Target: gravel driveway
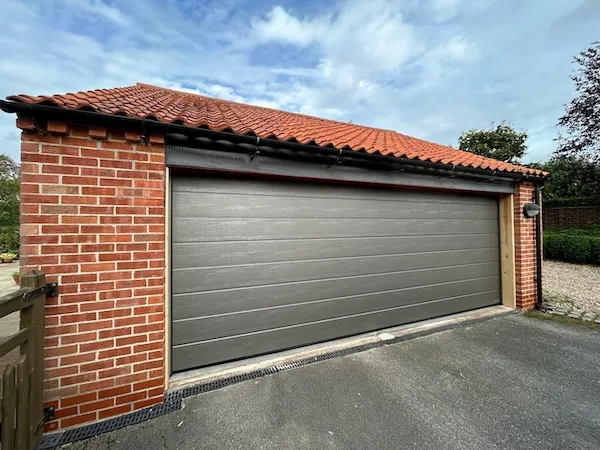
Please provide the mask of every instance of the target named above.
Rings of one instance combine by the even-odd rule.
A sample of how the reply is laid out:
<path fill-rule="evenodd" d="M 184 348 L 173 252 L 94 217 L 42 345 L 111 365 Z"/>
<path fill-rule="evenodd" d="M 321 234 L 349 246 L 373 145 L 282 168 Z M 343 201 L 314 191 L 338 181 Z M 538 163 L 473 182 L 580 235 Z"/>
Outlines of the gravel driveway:
<path fill-rule="evenodd" d="M 600 266 L 581 265 L 562 262 L 545 260 L 543 267 L 543 283 L 544 299 L 549 302 L 563 304 L 585 310 L 600 312 Z"/>

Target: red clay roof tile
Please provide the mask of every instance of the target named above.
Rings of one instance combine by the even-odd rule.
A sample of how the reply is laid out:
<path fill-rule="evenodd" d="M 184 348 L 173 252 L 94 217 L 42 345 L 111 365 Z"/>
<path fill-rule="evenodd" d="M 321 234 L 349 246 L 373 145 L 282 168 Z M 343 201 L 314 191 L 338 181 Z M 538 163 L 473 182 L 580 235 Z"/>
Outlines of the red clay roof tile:
<path fill-rule="evenodd" d="M 252 134 L 264 139 L 273 138 L 283 141 L 295 141 L 305 144 L 314 143 L 318 145 L 412 159 L 508 172 L 517 172 L 535 175 L 547 175 L 540 170 L 498 161 L 398 133 L 392 130 L 379 129 L 350 123 L 345 123 L 294 113 L 216 99 L 139 83 L 135 86 L 47 96 L 14 95 L 6 98 L 15 102 L 51 104 L 66 109 L 89 109 L 108 114 L 124 114 L 130 117 L 143 118 L 153 117 L 162 122 L 177 123 L 190 127 L 205 127 L 217 131 L 230 130 L 236 134 Z"/>

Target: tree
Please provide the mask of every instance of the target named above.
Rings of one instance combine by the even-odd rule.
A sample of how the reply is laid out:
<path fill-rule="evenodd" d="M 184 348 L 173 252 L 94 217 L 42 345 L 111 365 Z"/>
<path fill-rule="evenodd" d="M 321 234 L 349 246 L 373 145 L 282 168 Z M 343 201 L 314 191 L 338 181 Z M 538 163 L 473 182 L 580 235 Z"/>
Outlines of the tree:
<path fill-rule="evenodd" d="M 517 132 L 507 122 L 503 122 L 494 128 L 493 123 L 491 129 L 487 130 L 470 130 L 463 133 L 459 138 L 459 149 L 467 151 L 490 158 L 512 163 L 518 163 L 525 153 L 527 148 L 526 142 L 527 136 L 527 132 Z"/>
<path fill-rule="evenodd" d="M 591 47 L 578 54 L 573 62 L 579 66 L 571 77 L 574 83 L 578 96 L 565 106 L 565 114 L 559 119 L 558 126 L 564 129 L 564 135 L 559 132 L 558 147 L 554 154 L 566 156 L 573 155 L 588 156 L 600 161 L 600 42 L 594 42 Z"/>
<path fill-rule="evenodd" d="M 531 167 L 549 171 L 551 175 L 544 190 L 544 200 L 558 200 L 565 199 L 595 201 L 600 198 L 600 164 L 589 160 L 583 157 L 568 156 L 566 157 L 555 157 L 547 162 L 530 164 Z"/>
<path fill-rule="evenodd" d="M 7 227 L 13 227 L 18 226 L 19 222 L 19 165 L 7 155 L 0 155 L 0 228 Z"/>

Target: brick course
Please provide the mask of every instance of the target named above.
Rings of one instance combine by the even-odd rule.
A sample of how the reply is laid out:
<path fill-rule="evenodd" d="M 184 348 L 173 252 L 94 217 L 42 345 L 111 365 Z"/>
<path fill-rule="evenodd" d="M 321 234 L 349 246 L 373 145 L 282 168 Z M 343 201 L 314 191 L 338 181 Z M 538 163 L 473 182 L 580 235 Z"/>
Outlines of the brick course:
<path fill-rule="evenodd" d="M 27 118 L 18 118 L 18 125 L 23 129 L 21 149 L 22 171 L 21 204 L 21 271 L 39 269 L 45 272 L 49 282 L 58 282 L 60 295 L 46 302 L 45 404 L 57 407 L 56 420 L 46 425 L 46 430 L 69 427 L 122 414 L 161 402 L 163 398 L 165 373 L 164 338 L 165 192 L 164 138 L 156 135 L 147 145 L 141 142 L 139 133 L 124 133 L 96 127 L 71 127 L 61 122 L 48 122 L 46 133 L 38 132 Z"/>

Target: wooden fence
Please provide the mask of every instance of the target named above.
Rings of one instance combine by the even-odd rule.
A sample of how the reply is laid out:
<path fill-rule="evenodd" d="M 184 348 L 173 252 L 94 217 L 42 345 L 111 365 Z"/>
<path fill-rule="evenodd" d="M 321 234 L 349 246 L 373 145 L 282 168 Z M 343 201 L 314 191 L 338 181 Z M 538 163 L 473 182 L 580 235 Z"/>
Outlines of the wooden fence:
<path fill-rule="evenodd" d="M 2 450 L 31 450 L 36 447 L 42 436 L 44 419 L 43 408 L 43 384 L 44 308 L 46 290 L 45 275 L 39 271 L 32 271 L 21 277 L 21 289 L 0 298 L 0 318 L 20 310 L 20 330 L 0 342 L 0 358 L 18 347 L 19 353 L 15 361 L 0 369 L 1 394 L 0 399 L 0 441 Z"/>

